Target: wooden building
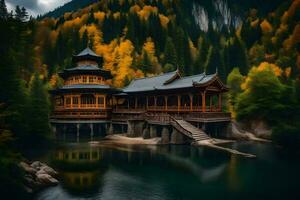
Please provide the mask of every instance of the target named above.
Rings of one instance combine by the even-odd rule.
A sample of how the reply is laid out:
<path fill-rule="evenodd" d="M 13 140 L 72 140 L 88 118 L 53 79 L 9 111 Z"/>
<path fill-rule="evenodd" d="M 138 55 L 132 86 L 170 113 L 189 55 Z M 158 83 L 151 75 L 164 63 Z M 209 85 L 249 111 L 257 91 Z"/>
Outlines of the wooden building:
<path fill-rule="evenodd" d="M 182 77 L 178 70 L 171 72 L 151 77 L 135 79 L 126 87 L 121 90 L 118 90 L 110 86 L 107 81 L 113 77 L 110 72 L 102 69 L 102 58 L 97 55 L 88 48 L 73 57 L 74 68 L 65 69 L 60 75 L 64 80 L 64 85 L 57 89 L 51 91 L 54 103 L 54 109 L 52 117 L 52 124 L 69 124 L 69 128 L 73 126 L 69 132 L 77 132 L 77 139 L 80 133 L 81 124 L 85 125 L 85 129 L 89 132 L 93 139 L 95 129 L 106 134 L 106 129 L 109 133 L 122 132 L 127 132 L 129 136 L 141 136 L 144 130 L 155 130 L 149 126 L 155 124 L 169 127 L 173 126 L 182 131 L 179 131 L 194 140 L 191 131 L 194 125 L 203 131 L 207 131 L 206 124 L 211 123 L 227 123 L 231 120 L 230 113 L 223 112 L 222 107 L 222 95 L 229 90 L 219 78 L 217 73 L 209 75 L 204 73 L 192 76 Z M 68 126 L 62 126 L 62 132 L 67 132 Z M 105 127 L 99 128 L 94 128 L 99 124 L 105 124 Z M 206 135 L 201 133 L 201 139 L 207 138 Z M 177 120 L 184 121 L 185 128 Z M 55 125 L 55 129 L 59 128 Z"/>

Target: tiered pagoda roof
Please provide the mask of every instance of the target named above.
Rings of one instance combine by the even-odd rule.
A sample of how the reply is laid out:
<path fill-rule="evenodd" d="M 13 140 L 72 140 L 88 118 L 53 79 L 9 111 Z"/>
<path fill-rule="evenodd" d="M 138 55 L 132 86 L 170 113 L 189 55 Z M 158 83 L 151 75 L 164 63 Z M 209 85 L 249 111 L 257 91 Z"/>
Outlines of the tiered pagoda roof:
<path fill-rule="evenodd" d="M 81 65 L 71 68 L 62 70 L 64 71 L 58 74 L 61 76 L 64 80 L 70 76 L 77 75 L 100 75 L 107 79 L 111 79 L 112 77 L 111 72 L 102 68 L 97 67 L 102 65 L 102 61 L 103 61 L 102 57 L 98 55 L 89 48 L 87 48 L 78 54 L 73 56 L 73 62 L 76 63 L 82 61 L 94 61 L 98 64 L 96 65 L 91 65 L 93 64 L 87 65 Z"/>

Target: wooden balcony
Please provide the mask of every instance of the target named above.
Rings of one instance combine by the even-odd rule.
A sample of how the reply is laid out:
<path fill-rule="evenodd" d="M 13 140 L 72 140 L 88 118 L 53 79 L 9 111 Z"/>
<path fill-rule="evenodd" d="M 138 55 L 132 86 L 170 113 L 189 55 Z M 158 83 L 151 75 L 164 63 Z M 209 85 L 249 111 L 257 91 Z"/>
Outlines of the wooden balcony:
<path fill-rule="evenodd" d="M 77 120 L 82 119 L 89 120 L 102 119 L 106 119 L 110 118 L 111 114 L 111 109 L 97 109 L 93 108 L 87 109 L 79 108 L 81 109 L 56 109 L 53 113 L 50 118 L 53 119 L 75 119 Z"/>
<path fill-rule="evenodd" d="M 116 113 L 134 113 L 153 112 L 166 112 L 171 113 L 178 112 L 187 113 L 194 112 L 203 112 L 202 106 L 192 106 L 194 107 L 186 106 L 179 106 L 181 107 L 175 106 L 167 106 L 169 107 L 163 106 L 148 106 L 147 108 L 143 107 L 132 108 L 124 107 L 118 107 L 113 109 L 113 112 Z M 207 106 L 206 105 L 205 112 L 222 112 L 220 111 L 222 110 L 217 107 L 211 106 L 213 107 Z"/>

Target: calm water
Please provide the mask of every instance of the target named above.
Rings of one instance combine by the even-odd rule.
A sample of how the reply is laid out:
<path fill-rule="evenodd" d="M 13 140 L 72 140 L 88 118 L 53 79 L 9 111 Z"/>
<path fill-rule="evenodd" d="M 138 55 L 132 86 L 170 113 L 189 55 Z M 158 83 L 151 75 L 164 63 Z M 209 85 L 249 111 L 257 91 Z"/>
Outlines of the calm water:
<path fill-rule="evenodd" d="M 299 199 L 300 179 L 300 161 L 299 156 L 293 156 L 272 145 L 246 142 L 232 145 L 234 148 L 258 155 L 258 159 L 249 159 L 232 156 L 212 150 L 197 147 L 183 146 L 130 146 L 114 145 L 104 142 L 99 146 L 91 146 L 87 144 L 73 144 L 65 145 L 54 150 L 48 155 L 44 155 L 44 160 L 59 171 L 61 176 L 61 183 L 57 186 L 45 189 L 36 195 L 35 199 L 42 200 L 94 199 L 113 200 L 140 199 L 145 200 L 207 199 L 290 199 Z"/>

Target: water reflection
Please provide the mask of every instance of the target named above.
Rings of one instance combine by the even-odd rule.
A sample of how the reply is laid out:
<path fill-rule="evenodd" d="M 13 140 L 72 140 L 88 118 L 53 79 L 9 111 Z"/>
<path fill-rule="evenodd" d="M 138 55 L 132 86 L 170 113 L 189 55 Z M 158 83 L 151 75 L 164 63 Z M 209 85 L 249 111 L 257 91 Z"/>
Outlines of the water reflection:
<path fill-rule="evenodd" d="M 281 185 L 279 190 L 270 190 L 274 187 L 277 188 L 276 181 L 274 181 L 274 174 L 276 174 L 276 178 L 282 182 L 292 181 L 295 189 L 299 175 L 289 176 L 285 173 L 292 173 L 296 171 L 300 165 L 298 161 L 294 168 L 276 160 L 276 156 L 267 154 L 275 154 L 270 146 L 265 146 L 257 145 L 257 149 L 251 145 L 247 148 L 248 144 L 239 144 L 233 148 L 236 148 L 252 149 L 252 153 L 258 152 L 259 159 L 245 159 L 209 149 L 196 147 L 175 145 L 165 146 L 141 146 L 121 145 L 111 144 L 105 141 L 97 146 L 91 146 L 87 144 L 65 145 L 58 148 L 51 153 L 49 162 L 53 166 L 61 173 L 61 184 L 55 187 L 46 189 L 38 194 L 35 198 L 40 200 L 61 199 L 144 199 L 203 199 L 220 199 L 226 197 L 233 199 L 241 199 L 239 198 L 251 199 L 258 195 L 267 198 L 272 197 L 277 198 L 277 191 L 289 194 L 289 188 L 285 185 Z M 290 169 L 282 174 L 282 166 Z M 272 157 L 272 162 L 264 157 Z M 246 198 L 243 194 L 249 194 Z"/>

